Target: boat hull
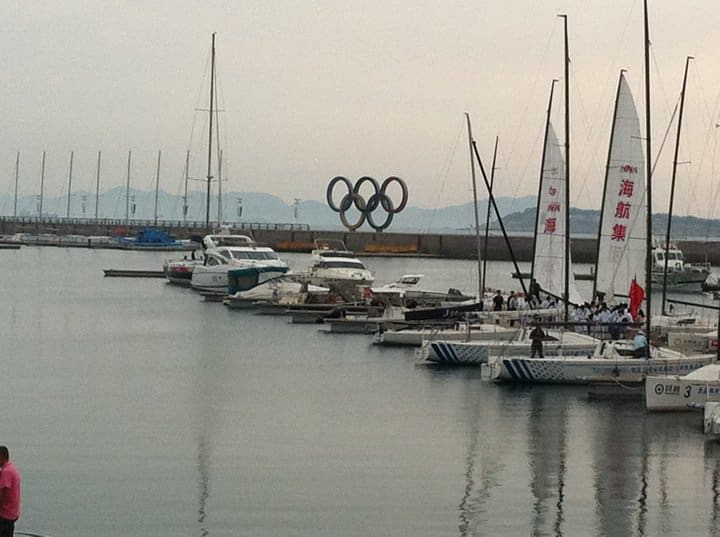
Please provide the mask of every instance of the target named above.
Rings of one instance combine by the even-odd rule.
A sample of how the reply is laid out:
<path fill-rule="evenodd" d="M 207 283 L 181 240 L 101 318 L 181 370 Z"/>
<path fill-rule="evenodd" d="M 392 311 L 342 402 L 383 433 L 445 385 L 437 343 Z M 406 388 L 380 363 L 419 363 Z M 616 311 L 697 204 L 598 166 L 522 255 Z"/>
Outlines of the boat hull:
<path fill-rule="evenodd" d="M 645 398 L 647 411 L 687 411 L 696 409 L 710 402 L 720 402 L 720 377 L 718 373 L 718 364 L 705 367 L 689 375 L 682 376 L 676 375 L 658 375 L 648 376 L 646 380 Z"/>
<path fill-rule="evenodd" d="M 533 359 L 521 357 L 504 358 L 500 357 L 488 364 L 488 375 L 491 380 L 502 382 L 529 383 L 586 384 L 605 382 L 642 383 L 649 375 L 664 374 L 685 374 L 711 363 L 716 358 L 712 355 L 701 355 L 690 357 L 679 357 L 666 359 L 658 358 L 610 358 L 595 356 L 589 358 L 575 357 L 553 357 L 541 359 Z"/>
<path fill-rule="evenodd" d="M 488 362 L 490 356 L 494 356 L 502 353 L 511 355 L 515 357 L 530 357 L 532 352 L 530 342 L 500 342 L 479 344 L 443 341 L 437 341 L 429 343 L 426 360 L 431 362 L 452 365 L 479 365 Z M 567 344 L 559 342 L 548 342 L 542 346 L 544 356 L 587 356 L 592 354 L 597 346 L 597 342 Z"/>

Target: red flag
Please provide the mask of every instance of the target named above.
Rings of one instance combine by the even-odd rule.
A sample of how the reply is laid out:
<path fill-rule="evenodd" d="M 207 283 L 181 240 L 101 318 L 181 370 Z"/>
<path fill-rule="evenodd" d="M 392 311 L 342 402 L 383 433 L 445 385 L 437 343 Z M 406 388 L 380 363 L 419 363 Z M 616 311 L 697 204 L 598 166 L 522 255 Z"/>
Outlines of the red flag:
<path fill-rule="evenodd" d="M 629 309 L 631 314 L 634 319 L 637 315 L 638 311 L 643 300 L 645 295 L 644 289 L 637 283 L 636 277 L 634 277 L 631 283 L 629 293 L 629 300 L 630 298 Z"/>

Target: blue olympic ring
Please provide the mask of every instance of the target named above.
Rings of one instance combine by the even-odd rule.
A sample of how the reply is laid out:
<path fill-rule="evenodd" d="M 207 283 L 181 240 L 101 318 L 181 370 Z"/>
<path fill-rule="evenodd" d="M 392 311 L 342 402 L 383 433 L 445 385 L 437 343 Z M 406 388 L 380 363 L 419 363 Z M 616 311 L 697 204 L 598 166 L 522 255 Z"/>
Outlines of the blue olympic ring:
<path fill-rule="evenodd" d="M 386 178 L 381 185 L 374 178 L 367 176 L 360 178 L 353 186 L 350 180 L 342 176 L 336 176 L 329 182 L 326 192 L 326 197 L 328 205 L 332 211 L 339 213 L 341 222 L 349 231 L 354 231 L 363 225 L 366 220 L 377 232 L 385 229 L 391 224 L 393 217 L 404 209 L 408 200 L 408 191 L 405 182 L 401 179 L 394 176 Z M 393 202 L 387 194 L 388 187 L 394 182 L 398 183 L 402 191 L 402 198 L 400 203 L 396 208 Z M 348 192 L 341 200 L 339 205 L 334 202 L 333 195 L 336 183 L 343 183 L 346 187 Z M 366 202 L 359 192 L 364 183 L 369 183 L 375 191 Z M 387 214 L 385 221 L 379 225 L 373 220 L 373 213 L 380 206 Z M 346 213 L 353 206 L 361 213 L 357 222 L 351 223 L 347 221 Z"/>

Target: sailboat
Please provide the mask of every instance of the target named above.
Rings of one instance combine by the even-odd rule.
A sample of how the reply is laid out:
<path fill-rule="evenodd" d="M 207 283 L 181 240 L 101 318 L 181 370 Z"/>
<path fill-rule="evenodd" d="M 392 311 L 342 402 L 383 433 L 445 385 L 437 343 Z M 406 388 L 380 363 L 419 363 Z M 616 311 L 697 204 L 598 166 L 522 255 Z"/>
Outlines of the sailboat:
<path fill-rule="evenodd" d="M 569 228 L 565 209 L 567 201 L 567 169 L 551 119 L 552 105 L 555 81 L 552 82 L 548 107 L 540 175 L 532 272 L 532 276 L 544 292 L 558 298 L 565 296 L 567 289 L 570 302 L 578 304 L 581 300 L 573 278 L 565 278 L 565 269 L 572 271 L 567 236 Z M 443 338 L 423 345 L 422 355 L 426 360 L 439 363 L 480 365 L 488 361 L 491 355 L 531 356 L 529 331 L 523 330 L 515 334 L 499 334 L 491 341 L 448 341 Z M 586 356 L 594 351 L 597 341 L 589 336 L 552 330 L 548 334 L 545 352 L 548 356 L 560 354 Z M 540 316 L 554 318 L 559 314 L 557 310 L 546 311 L 524 310 L 525 317 Z"/>
<path fill-rule="evenodd" d="M 209 120 L 208 139 L 207 199 L 206 204 L 206 222 L 207 232 L 210 233 L 210 187 L 212 179 L 212 174 L 213 120 L 217 111 L 214 106 L 215 100 L 215 36 L 213 32 L 212 36 L 210 70 Z M 190 259 L 186 256 L 182 259 L 166 260 L 163 266 L 163 270 L 169 283 L 190 286 L 193 273 L 196 268 L 203 265 L 204 261 L 202 253 L 192 252 Z M 189 176 L 189 149 L 186 155 L 185 174 L 185 191 L 183 199 L 183 218 L 187 217 L 188 203 L 187 187 Z M 202 240 L 196 237 L 193 241 L 202 244 Z"/>
<path fill-rule="evenodd" d="M 633 280 L 641 279 L 645 273 L 646 249 L 646 226 L 644 220 L 647 209 L 645 171 L 638 113 L 623 70 L 619 77 L 608 155 L 600 220 L 593 297 L 600 296 L 605 302 L 611 302 L 616 296 L 627 298 Z"/>
<path fill-rule="evenodd" d="M 601 225 L 600 234 L 602 244 L 598 258 L 608 257 L 608 264 L 603 260 L 596 271 L 596 289 L 610 294 L 630 292 L 629 285 L 640 286 L 639 281 L 648 289 L 651 275 L 651 245 L 648 239 L 651 223 L 651 178 L 648 164 L 650 156 L 649 123 L 649 93 L 647 4 L 645 4 L 646 56 L 645 82 L 646 88 L 646 156 L 644 160 L 639 141 L 640 129 L 637 111 L 629 89 L 621 71 L 612 130 L 604 200 L 616 198 L 605 207 L 611 207 L 613 216 Z M 635 357 L 625 343 L 599 342 L 592 355 L 584 358 L 566 357 L 549 357 L 538 359 L 529 359 L 517 357 L 499 357 L 487 363 L 486 374 L 491 380 L 530 383 L 566 383 L 577 384 L 605 382 L 643 383 L 649 374 L 684 374 L 711 363 L 715 359 L 713 354 L 688 355 L 665 348 L 651 348 L 648 356 Z M 650 295 L 646 292 L 647 332 L 650 326 Z M 645 226 L 640 222 L 646 217 Z"/>

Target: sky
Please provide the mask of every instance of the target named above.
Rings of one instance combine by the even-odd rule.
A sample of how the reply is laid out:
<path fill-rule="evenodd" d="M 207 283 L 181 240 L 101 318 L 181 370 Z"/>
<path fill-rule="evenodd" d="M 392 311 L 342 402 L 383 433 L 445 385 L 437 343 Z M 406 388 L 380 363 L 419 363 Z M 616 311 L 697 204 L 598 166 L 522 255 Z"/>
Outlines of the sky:
<path fill-rule="evenodd" d="M 211 34 L 215 32 L 224 190 L 269 192 L 290 203 L 294 198 L 324 200 L 327 182 L 335 176 L 403 177 L 410 189 L 410 205 L 431 208 L 465 203 L 473 200 L 464 112 L 471 114 L 473 132 L 488 172 L 496 136 L 500 142 L 495 173 L 498 196 L 536 195 L 543 133 L 551 79 L 558 79 L 552 117 L 559 138 L 564 139 L 564 58 L 562 13 L 568 16 L 570 56 L 571 180 L 572 205 L 588 209 L 599 209 L 617 77 L 623 68 L 644 120 L 642 0 L 484 0 L 246 1 L 63 1 L 6 0 L 0 4 L 2 63 L 2 128 L 0 132 L 0 189 L 13 193 L 16 153 L 20 151 L 20 195 L 39 194 L 42 151 L 46 151 L 45 196 L 67 194 L 70 151 L 74 152 L 72 189 L 94 192 L 98 151 L 102 151 L 101 190 L 126 184 L 128 151 L 132 151 L 131 187 L 147 190 L 154 188 L 158 151 L 162 151 L 160 188 L 177 195 L 183 191 L 185 150 L 191 149 L 190 175 L 199 178 L 207 174 L 207 114 L 209 67 Z M 677 124 L 668 125 L 679 97 L 686 55 L 695 56 L 689 72 L 677 174 L 676 214 L 718 217 L 717 142 L 720 131 L 720 2 L 713 0 L 650 0 L 652 149 L 656 155 L 667 131 L 653 181 L 654 211 L 666 213 Z M 481 183 L 478 197 L 488 197 Z"/>

